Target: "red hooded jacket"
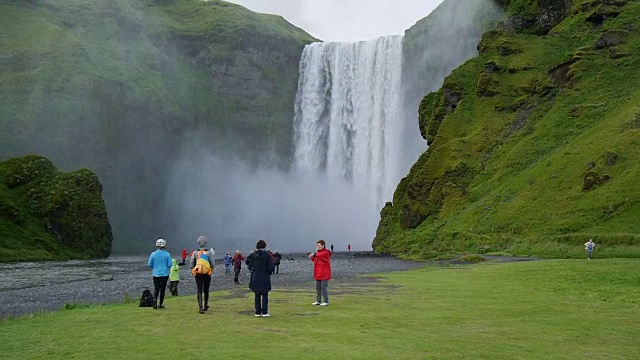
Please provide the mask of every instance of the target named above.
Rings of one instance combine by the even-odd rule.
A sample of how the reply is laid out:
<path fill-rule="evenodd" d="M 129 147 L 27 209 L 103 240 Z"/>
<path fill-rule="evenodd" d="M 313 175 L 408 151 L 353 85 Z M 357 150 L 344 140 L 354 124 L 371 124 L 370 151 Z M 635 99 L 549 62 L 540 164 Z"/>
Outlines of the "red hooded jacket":
<path fill-rule="evenodd" d="M 314 263 L 314 280 L 327 280 L 331 279 L 331 267 L 330 262 L 331 252 L 325 248 L 316 252 L 314 256 L 311 256 L 311 259 Z"/>

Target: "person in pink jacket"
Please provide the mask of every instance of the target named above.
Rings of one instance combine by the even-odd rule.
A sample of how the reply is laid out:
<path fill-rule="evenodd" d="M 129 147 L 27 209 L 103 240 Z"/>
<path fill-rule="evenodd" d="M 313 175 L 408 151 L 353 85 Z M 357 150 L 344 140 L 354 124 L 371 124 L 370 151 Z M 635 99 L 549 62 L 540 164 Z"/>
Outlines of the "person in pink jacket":
<path fill-rule="evenodd" d="M 332 253 L 325 247 L 325 240 L 318 240 L 316 252 L 310 254 L 309 257 L 314 264 L 314 278 L 316 281 L 316 301 L 311 304 L 316 305 L 326 306 L 329 304 L 328 291 L 328 282 L 331 278 L 331 271 L 330 258 Z"/>

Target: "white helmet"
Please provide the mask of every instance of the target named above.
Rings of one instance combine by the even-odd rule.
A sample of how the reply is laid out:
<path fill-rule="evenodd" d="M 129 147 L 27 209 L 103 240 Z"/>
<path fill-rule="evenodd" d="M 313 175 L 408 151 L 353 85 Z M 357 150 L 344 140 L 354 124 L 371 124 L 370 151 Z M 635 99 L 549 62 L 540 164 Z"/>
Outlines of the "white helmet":
<path fill-rule="evenodd" d="M 165 247 L 166 245 L 166 240 L 162 239 L 164 238 L 159 238 L 156 242 L 156 247 Z"/>

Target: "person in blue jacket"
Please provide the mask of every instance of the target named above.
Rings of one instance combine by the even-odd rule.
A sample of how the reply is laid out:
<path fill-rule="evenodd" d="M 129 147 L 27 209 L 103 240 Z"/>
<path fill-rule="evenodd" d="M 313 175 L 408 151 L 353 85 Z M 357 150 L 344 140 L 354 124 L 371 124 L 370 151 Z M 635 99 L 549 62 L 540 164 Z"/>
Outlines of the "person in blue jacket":
<path fill-rule="evenodd" d="M 148 262 L 148 266 L 152 268 L 152 272 L 154 285 L 153 306 L 154 309 L 163 309 L 165 305 L 163 305 L 165 294 L 165 290 L 169 276 L 172 263 L 171 255 L 165 250 L 166 242 L 163 238 L 159 238 L 156 242 L 157 250 L 151 253 Z"/>
<path fill-rule="evenodd" d="M 225 274 L 226 275 L 230 275 L 231 273 L 232 258 L 228 249 L 225 256 L 224 255 Z"/>

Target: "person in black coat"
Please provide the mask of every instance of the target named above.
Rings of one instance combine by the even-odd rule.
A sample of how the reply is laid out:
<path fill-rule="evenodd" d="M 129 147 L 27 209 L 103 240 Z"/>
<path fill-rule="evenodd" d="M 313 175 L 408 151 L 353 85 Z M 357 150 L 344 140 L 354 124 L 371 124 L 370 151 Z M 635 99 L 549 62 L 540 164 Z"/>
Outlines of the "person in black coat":
<path fill-rule="evenodd" d="M 251 275 L 249 289 L 255 293 L 255 317 L 269 317 L 268 308 L 268 293 L 271 289 L 271 284 L 270 277 L 273 273 L 275 267 L 272 258 L 269 253 L 264 250 L 266 247 L 266 242 L 263 240 L 259 240 L 256 245 L 256 251 L 246 258 L 246 263 L 251 265 Z"/>

